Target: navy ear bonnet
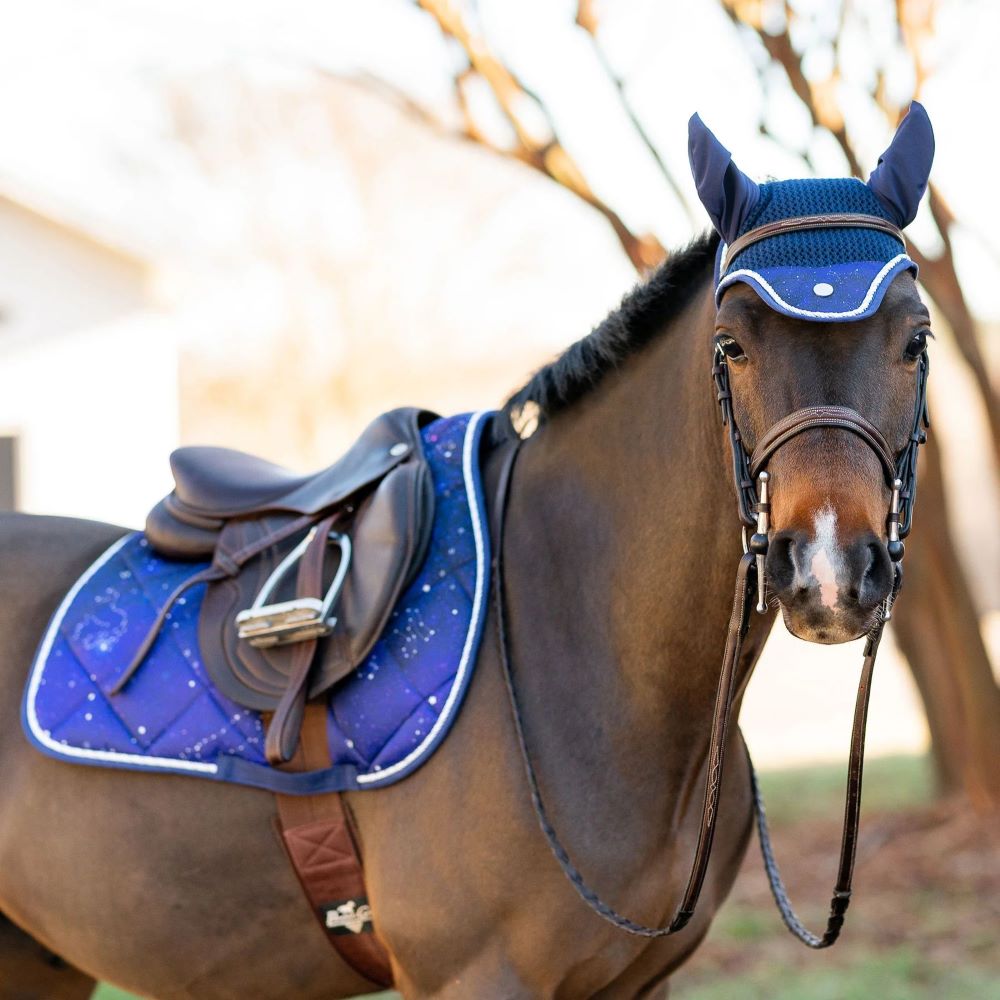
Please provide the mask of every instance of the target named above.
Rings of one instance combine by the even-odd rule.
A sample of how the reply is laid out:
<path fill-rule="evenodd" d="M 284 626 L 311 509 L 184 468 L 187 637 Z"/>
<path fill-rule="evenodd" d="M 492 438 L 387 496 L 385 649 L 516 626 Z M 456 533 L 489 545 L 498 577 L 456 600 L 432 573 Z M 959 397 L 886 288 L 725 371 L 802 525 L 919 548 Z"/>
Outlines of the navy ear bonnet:
<path fill-rule="evenodd" d="M 934 149 L 933 133 L 924 108 L 915 102 L 867 183 L 852 178 L 775 181 L 758 185 L 739 170 L 728 152 L 695 114 L 689 122 L 689 156 L 698 193 L 722 239 L 716 265 L 716 300 L 718 305 L 725 289 L 737 281 L 748 283 L 771 308 L 786 315 L 819 322 L 849 322 L 873 315 L 895 276 L 905 269 L 917 273 L 917 266 L 907 254 L 900 230 L 913 219 L 927 183 Z M 869 217 L 866 225 L 837 224 L 828 217 L 846 214 Z M 769 234 L 760 228 L 791 219 L 799 219 L 798 228 Z M 751 232 L 755 235 L 734 254 L 728 248 Z"/>

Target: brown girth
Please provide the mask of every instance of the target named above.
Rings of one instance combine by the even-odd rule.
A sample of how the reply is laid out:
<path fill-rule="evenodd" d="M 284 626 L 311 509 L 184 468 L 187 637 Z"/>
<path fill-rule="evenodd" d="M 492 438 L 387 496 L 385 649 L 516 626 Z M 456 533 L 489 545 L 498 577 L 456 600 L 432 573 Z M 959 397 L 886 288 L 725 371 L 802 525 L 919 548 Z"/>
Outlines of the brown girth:
<path fill-rule="evenodd" d="M 349 966 L 377 986 L 384 988 L 392 985 L 393 979 L 387 951 L 373 928 L 360 854 L 340 792 L 306 796 L 275 795 L 282 841 L 313 912 L 330 943 Z M 317 701 L 305 707 L 300 740 L 294 757 L 283 769 L 297 771 L 321 770 L 331 766 L 326 726 L 327 704 Z"/>
<path fill-rule="evenodd" d="M 905 239 L 900 229 L 892 223 L 880 217 L 866 214 L 838 213 L 833 214 L 802 216 L 779 220 L 756 227 L 735 240 L 727 248 L 721 269 L 722 275 L 726 272 L 734 259 L 750 246 L 762 240 L 796 231 L 835 228 L 866 228 L 884 232 L 899 240 L 905 250 Z"/>

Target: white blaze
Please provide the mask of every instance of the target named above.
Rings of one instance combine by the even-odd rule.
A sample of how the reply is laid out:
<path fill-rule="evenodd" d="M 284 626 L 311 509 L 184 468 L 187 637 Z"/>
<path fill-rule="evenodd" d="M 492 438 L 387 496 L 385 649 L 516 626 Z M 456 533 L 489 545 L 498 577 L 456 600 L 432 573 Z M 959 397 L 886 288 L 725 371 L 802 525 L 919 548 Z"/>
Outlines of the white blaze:
<path fill-rule="evenodd" d="M 820 600 L 823 606 L 832 609 L 836 606 L 839 590 L 837 580 L 838 574 L 843 568 L 843 557 L 836 541 L 836 531 L 837 519 L 836 512 L 827 504 L 814 517 L 814 537 L 803 553 L 801 566 L 796 565 L 796 576 L 800 577 L 799 584 L 806 584 L 811 577 L 819 584 Z"/>

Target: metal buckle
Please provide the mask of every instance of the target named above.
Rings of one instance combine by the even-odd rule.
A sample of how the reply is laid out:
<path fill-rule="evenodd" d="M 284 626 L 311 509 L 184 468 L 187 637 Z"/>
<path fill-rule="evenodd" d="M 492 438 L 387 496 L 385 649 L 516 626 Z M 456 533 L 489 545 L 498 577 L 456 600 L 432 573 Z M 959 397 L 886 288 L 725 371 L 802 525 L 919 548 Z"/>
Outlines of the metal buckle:
<path fill-rule="evenodd" d="M 331 531 L 327 540 L 339 546 L 341 557 L 336 574 L 323 600 L 311 597 L 302 598 L 271 604 L 266 603 L 288 573 L 299 561 L 314 538 L 317 530 L 314 526 L 307 535 L 279 564 L 267 579 L 251 607 L 238 613 L 235 618 L 239 638 L 247 641 L 256 648 L 268 648 L 322 637 L 331 634 L 338 620 L 329 616 L 346 578 L 352 555 L 352 547 L 348 535 Z"/>
<path fill-rule="evenodd" d="M 759 490 L 756 536 L 763 536 L 764 542 L 764 551 L 760 551 L 758 547 L 754 549 L 757 574 L 758 598 L 756 608 L 758 613 L 763 614 L 767 613 L 767 602 L 765 570 L 766 546 L 769 530 L 769 493 L 768 488 L 769 476 L 766 471 L 761 471 L 758 476 Z"/>

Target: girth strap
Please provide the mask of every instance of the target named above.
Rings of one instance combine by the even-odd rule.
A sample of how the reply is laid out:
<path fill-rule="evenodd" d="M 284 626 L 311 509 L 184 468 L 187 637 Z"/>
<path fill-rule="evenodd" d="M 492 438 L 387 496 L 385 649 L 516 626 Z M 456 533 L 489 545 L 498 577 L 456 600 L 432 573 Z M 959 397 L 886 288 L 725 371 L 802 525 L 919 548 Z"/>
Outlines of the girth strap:
<path fill-rule="evenodd" d="M 892 452 L 881 432 L 869 421 L 855 410 L 844 406 L 830 405 L 809 407 L 792 412 L 775 423 L 759 441 L 750 456 L 749 467 L 751 478 L 755 478 L 778 449 L 793 438 L 806 431 L 818 428 L 838 428 L 846 430 L 862 438 L 880 461 L 887 483 L 891 487 L 896 475 L 895 464 Z"/>

